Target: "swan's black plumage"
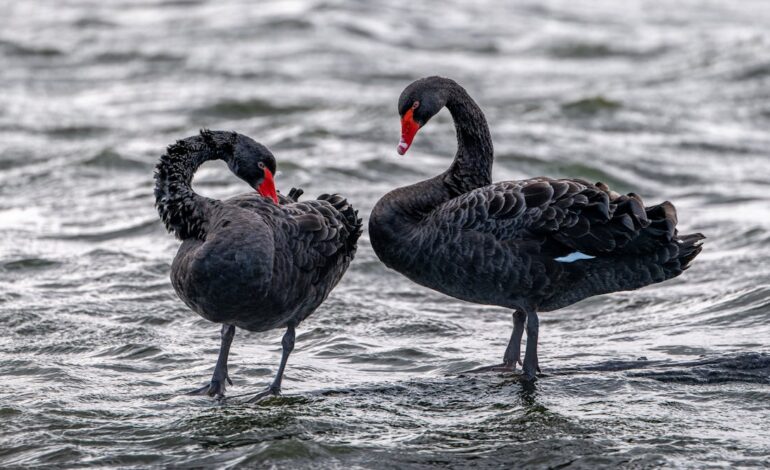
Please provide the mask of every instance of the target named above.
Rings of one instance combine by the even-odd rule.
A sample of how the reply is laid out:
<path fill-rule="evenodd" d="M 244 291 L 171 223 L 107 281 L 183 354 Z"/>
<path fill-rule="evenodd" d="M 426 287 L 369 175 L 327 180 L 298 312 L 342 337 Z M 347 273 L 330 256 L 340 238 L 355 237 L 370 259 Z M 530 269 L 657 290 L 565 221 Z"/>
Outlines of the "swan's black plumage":
<path fill-rule="evenodd" d="M 155 176 L 156 205 L 165 226 L 183 242 L 172 264 L 171 281 L 178 295 L 192 310 L 208 320 L 224 324 L 222 331 L 222 348 L 212 382 L 199 392 L 223 396 L 227 380 L 227 354 L 236 327 L 256 332 L 285 327 L 288 333 L 284 338 L 284 357 L 275 382 L 266 392 L 278 394 L 283 367 L 294 342 L 294 328 L 322 303 L 344 274 L 355 254 L 357 240 L 361 232 L 361 222 L 355 210 L 340 195 L 322 195 L 316 200 L 296 202 L 301 190 L 293 190 L 290 198 L 279 195 L 279 204 L 254 192 L 222 201 L 199 196 L 191 187 L 193 175 L 200 165 L 208 160 L 223 159 L 233 172 L 256 189 L 265 178 L 262 168 L 275 172 L 276 162 L 269 150 L 248 137 L 232 132 L 202 131 L 200 135 L 181 140 L 170 146 L 157 165 Z"/>
<path fill-rule="evenodd" d="M 674 206 L 668 202 L 647 208 L 637 194 L 619 195 L 601 183 L 592 184 L 580 179 L 554 179 L 543 177 L 519 181 L 491 183 L 493 149 L 484 114 L 462 87 L 452 80 L 438 77 L 417 80 L 404 90 L 398 103 L 402 120 L 412 118 L 420 128 L 445 105 L 453 116 L 459 145 L 454 161 L 446 172 L 431 179 L 391 191 L 376 204 L 369 222 L 371 243 L 376 253 L 385 264 L 418 283 L 457 298 L 477 303 L 497 305 L 514 309 L 514 333 L 500 368 L 512 369 L 519 360 L 519 345 L 526 318 L 528 338 L 524 373 L 531 379 L 538 368 L 536 350 L 538 327 L 537 312 L 558 309 L 594 295 L 638 288 L 679 276 L 701 250 L 702 234 L 679 236 L 676 229 L 677 218 Z M 565 263 L 577 251 L 582 259 Z M 403 152 L 412 140 L 402 138 Z"/>

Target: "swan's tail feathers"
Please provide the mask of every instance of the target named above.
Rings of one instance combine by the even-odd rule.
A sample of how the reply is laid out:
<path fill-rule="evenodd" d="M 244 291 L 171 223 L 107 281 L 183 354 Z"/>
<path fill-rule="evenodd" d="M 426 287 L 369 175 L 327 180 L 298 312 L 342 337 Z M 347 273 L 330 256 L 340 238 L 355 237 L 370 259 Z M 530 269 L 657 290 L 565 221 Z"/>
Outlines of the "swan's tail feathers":
<path fill-rule="evenodd" d="M 695 258 L 701 251 L 705 237 L 699 233 L 677 236 L 667 243 L 657 242 L 657 250 L 640 254 L 627 253 L 619 256 L 599 256 L 570 263 L 559 263 L 559 267 L 565 270 L 565 276 L 553 290 L 554 294 L 539 306 L 542 311 L 558 309 L 591 296 L 614 292 L 632 290 L 671 279 L 678 276 L 688 269 Z"/>
<path fill-rule="evenodd" d="M 323 194 L 317 199 L 327 201 L 339 212 L 342 217 L 343 224 L 347 230 L 346 243 L 350 249 L 354 248 L 362 232 L 363 226 L 362 219 L 358 217 L 358 211 L 353 208 L 344 197 L 338 194 Z"/>
<path fill-rule="evenodd" d="M 625 254 L 657 253 L 659 262 L 666 273 L 666 279 L 677 276 L 687 269 L 696 256 L 701 252 L 705 235 L 697 233 L 680 236 L 677 229 L 678 220 L 676 208 L 668 200 L 663 203 L 645 208 L 645 213 L 649 224 L 641 229 L 637 237 L 630 242 L 621 252 Z"/>
<path fill-rule="evenodd" d="M 677 233 L 676 226 L 678 222 L 677 212 L 673 204 L 668 201 L 664 201 L 663 203 L 645 208 L 646 217 L 649 221 L 649 225 L 643 229 L 642 233 L 648 238 L 660 241 L 669 241 L 673 240 Z"/>
<path fill-rule="evenodd" d="M 689 268 L 692 262 L 702 250 L 703 246 L 703 241 L 706 237 L 700 233 L 695 233 L 682 236 L 676 238 L 675 242 L 677 246 L 678 252 L 676 256 L 666 264 L 670 265 L 674 263 L 676 264 L 670 267 L 679 271 L 676 275 Z"/>
<path fill-rule="evenodd" d="M 676 226 L 678 222 L 677 213 L 675 207 L 668 200 L 660 204 L 644 208 L 645 213 L 648 224 L 640 230 L 637 236 L 625 247 L 624 252 L 637 254 L 654 252 L 663 245 L 668 245 L 675 239 L 677 232 Z"/>
<path fill-rule="evenodd" d="M 676 235 L 676 226 L 678 222 L 677 212 L 673 204 L 668 201 L 664 201 L 663 203 L 645 208 L 645 212 L 650 224 L 646 229 L 650 235 L 670 240 Z"/>

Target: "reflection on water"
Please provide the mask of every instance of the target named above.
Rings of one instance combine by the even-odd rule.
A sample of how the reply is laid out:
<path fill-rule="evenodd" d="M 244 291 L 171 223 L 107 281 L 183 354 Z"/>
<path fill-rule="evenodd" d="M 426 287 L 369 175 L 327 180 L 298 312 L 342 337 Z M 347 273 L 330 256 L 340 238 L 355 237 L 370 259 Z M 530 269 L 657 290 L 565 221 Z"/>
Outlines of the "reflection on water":
<path fill-rule="evenodd" d="M 770 453 L 765 427 L 770 416 L 769 185 L 770 179 L 769 10 L 763 1 L 734 4 L 619 2 L 418 2 L 218 2 L 196 1 L 99 2 L 12 2 L 0 35 L 0 324 L 0 370 L 6 379 L 0 394 L 0 462 L 5 466 L 224 466 L 272 464 L 298 467 L 511 466 L 544 467 L 762 465 Z M 237 333 L 231 354 L 232 398 L 225 404 L 179 395 L 208 379 L 218 349 L 218 328 L 190 314 L 173 294 L 167 275 L 177 242 L 164 232 L 153 207 L 152 168 L 166 145 L 203 127 L 238 130 L 270 146 L 279 160 L 278 188 L 303 187 L 307 195 L 341 190 L 366 217 L 377 199 L 391 188 L 434 175 L 447 166 L 456 146 L 448 112 L 437 115 L 406 158 L 395 155 L 399 126 L 395 107 L 398 94 L 412 79 L 431 74 L 449 75 L 465 85 L 487 113 L 496 147 L 496 180 L 545 175 L 603 180 L 620 192 L 636 191 L 650 202 L 672 199 L 678 207 L 682 231 L 706 233 L 707 247 L 686 274 L 661 286 L 598 298 L 541 317 L 541 364 L 546 375 L 533 387 L 525 387 L 515 376 L 460 373 L 499 360 L 509 336 L 510 311 L 462 303 L 415 285 L 379 264 L 364 233 L 356 261 L 324 306 L 301 326 L 283 386 L 287 396 L 248 406 L 243 399 L 269 381 L 279 360 L 281 332 Z M 249 189 L 214 162 L 200 171 L 195 186 L 209 197 L 225 197 Z"/>

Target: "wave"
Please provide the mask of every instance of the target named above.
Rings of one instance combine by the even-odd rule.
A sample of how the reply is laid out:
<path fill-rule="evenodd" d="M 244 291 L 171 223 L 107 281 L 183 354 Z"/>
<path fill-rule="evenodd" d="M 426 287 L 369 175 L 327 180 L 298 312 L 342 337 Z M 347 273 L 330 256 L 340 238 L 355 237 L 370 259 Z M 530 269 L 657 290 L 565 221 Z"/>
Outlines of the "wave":
<path fill-rule="evenodd" d="M 81 162 L 82 165 L 87 166 L 112 169 L 131 170 L 140 170 L 145 171 L 149 168 L 151 168 L 151 164 L 148 162 L 137 160 L 126 156 L 110 148 L 105 148 L 92 157 Z"/>
<path fill-rule="evenodd" d="M 206 117 L 211 117 L 237 119 L 260 116 L 269 116 L 303 112 L 314 108 L 302 105 L 278 105 L 259 98 L 252 98 L 239 100 L 226 99 L 195 109 L 191 113 L 195 118 Z"/>
<path fill-rule="evenodd" d="M 545 374 L 554 376 L 580 374 L 598 372 L 628 372 L 628 377 L 639 378 L 648 378 L 663 382 L 671 382 L 693 384 L 706 384 L 736 382 L 770 384 L 770 354 L 763 352 L 751 352 L 711 357 L 707 357 L 692 361 L 651 360 L 644 357 L 632 361 L 624 360 L 613 360 L 591 365 L 555 369 Z"/>

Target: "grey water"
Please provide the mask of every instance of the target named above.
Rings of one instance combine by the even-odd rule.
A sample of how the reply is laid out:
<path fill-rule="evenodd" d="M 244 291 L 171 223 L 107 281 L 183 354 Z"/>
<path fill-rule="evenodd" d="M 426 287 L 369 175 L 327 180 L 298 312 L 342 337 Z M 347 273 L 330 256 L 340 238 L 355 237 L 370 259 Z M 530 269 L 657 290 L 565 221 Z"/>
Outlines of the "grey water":
<path fill-rule="evenodd" d="M 763 467 L 770 458 L 770 16 L 767 1 L 401 1 L 308 0 L 263 2 L 184 0 L 0 1 L 0 465 L 4 467 L 179 467 L 400 468 L 411 467 L 654 468 Z M 354 264 L 327 302 L 301 326 L 284 382 L 284 396 L 253 405 L 236 396 L 257 392 L 270 381 L 279 361 L 281 332 L 237 332 L 230 359 L 233 399 L 222 403 L 182 394 L 208 381 L 218 352 L 218 328 L 189 312 L 174 294 L 167 274 L 178 243 L 163 230 L 153 206 L 153 167 L 167 144 L 205 128 L 241 131 L 270 147 L 279 161 L 278 189 L 304 188 L 307 198 L 326 192 L 343 192 L 366 220 L 375 201 L 389 190 L 436 174 L 447 167 L 456 147 L 450 116 L 444 110 L 418 135 L 408 156 L 398 157 L 397 95 L 411 80 L 438 73 L 462 83 L 486 112 L 496 149 L 495 181 L 545 175 L 603 181 L 619 192 L 638 192 L 649 204 L 671 199 L 677 207 L 682 232 L 702 231 L 709 239 L 691 269 L 675 280 L 636 291 L 599 297 L 541 316 L 540 359 L 544 374 L 531 388 L 509 374 L 463 375 L 466 369 L 499 362 L 511 331 L 510 311 L 458 301 L 415 285 L 379 263 L 364 232 Z M 250 190 L 221 164 L 210 163 L 196 175 L 196 191 L 219 199 Z"/>

